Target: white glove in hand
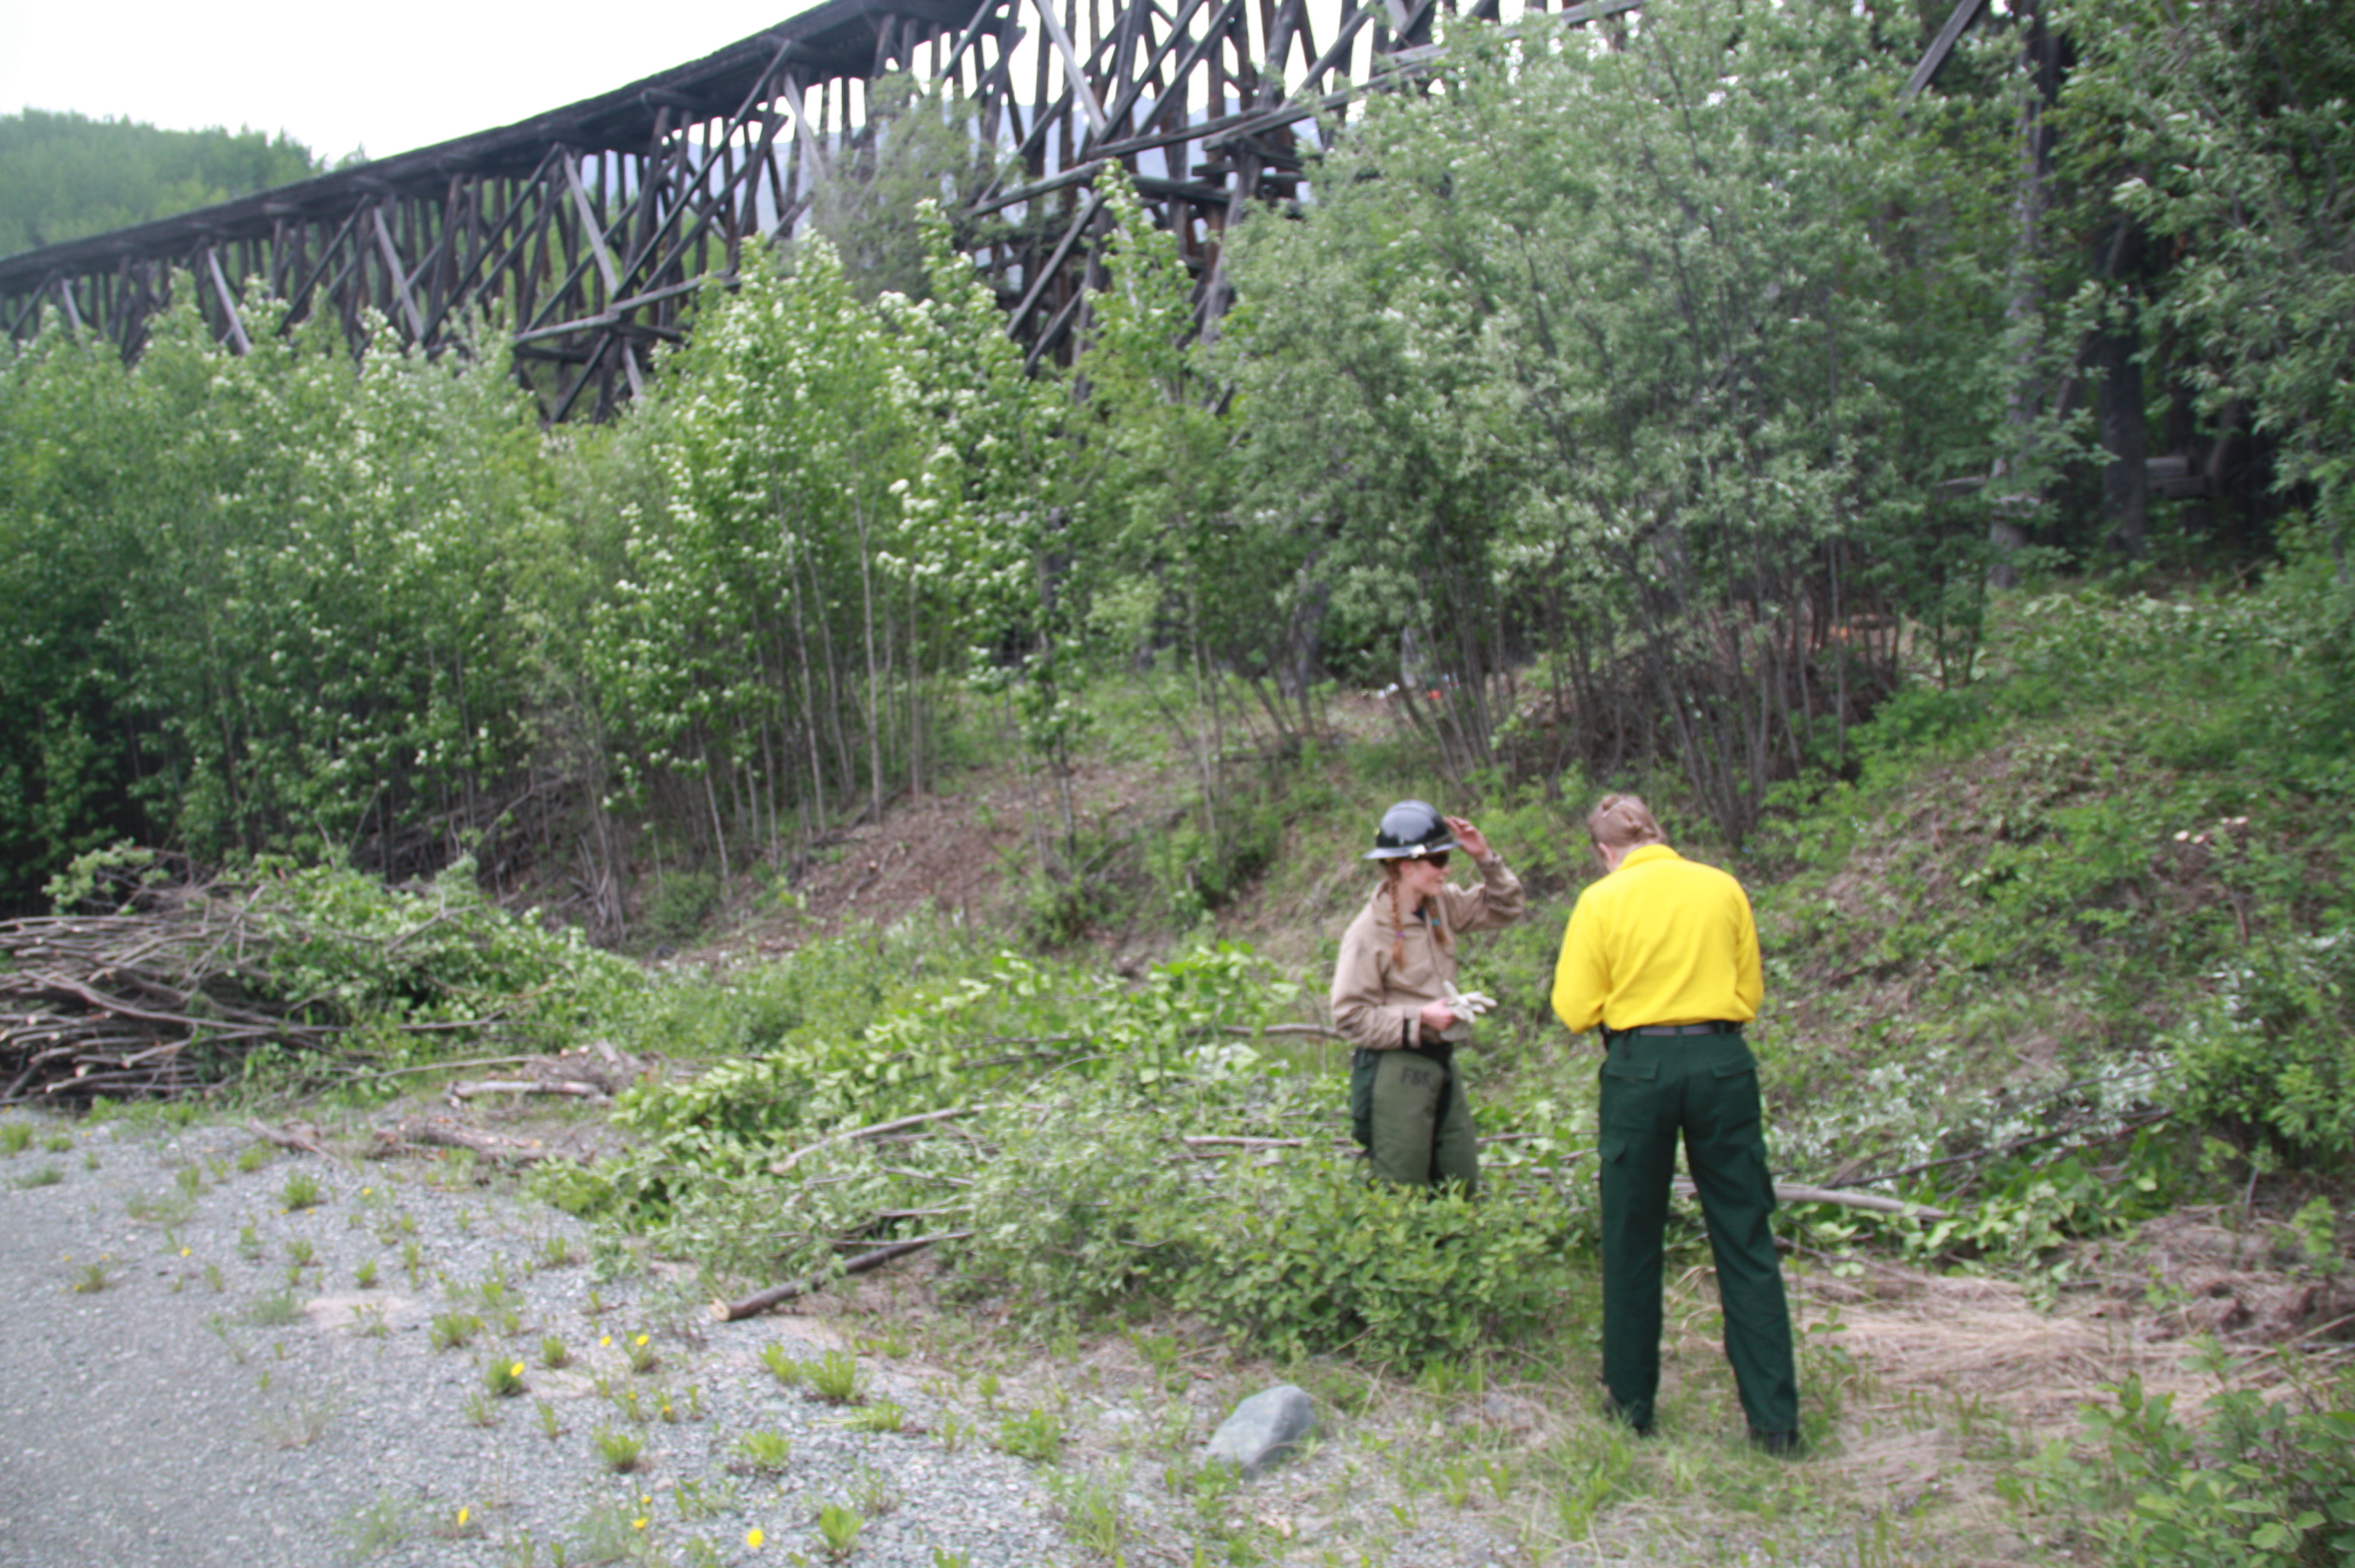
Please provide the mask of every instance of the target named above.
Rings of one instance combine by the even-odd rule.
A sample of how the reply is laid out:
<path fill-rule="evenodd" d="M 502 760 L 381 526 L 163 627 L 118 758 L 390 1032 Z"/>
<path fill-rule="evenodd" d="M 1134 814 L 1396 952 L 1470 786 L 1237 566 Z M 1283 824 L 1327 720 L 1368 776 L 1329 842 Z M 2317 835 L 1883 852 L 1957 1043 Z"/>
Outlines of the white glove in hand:
<path fill-rule="evenodd" d="M 1447 999 L 1449 1007 L 1460 1022 L 1467 1023 L 1497 1007 L 1496 999 L 1479 992 L 1460 993 L 1451 990 Z"/>

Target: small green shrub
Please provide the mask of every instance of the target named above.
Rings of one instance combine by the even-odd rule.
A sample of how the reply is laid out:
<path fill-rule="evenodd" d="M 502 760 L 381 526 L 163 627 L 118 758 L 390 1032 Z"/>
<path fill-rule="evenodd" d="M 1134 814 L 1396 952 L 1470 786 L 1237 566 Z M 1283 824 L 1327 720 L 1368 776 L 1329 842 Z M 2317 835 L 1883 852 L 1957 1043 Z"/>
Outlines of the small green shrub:
<path fill-rule="evenodd" d="M 670 871 L 659 876 L 641 924 L 646 934 L 661 942 L 677 944 L 692 941 L 719 901 L 720 891 L 717 877 L 709 871 Z"/>
<path fill-rule="evenodd" d="M 2342 928 L 2325 935 L 2284 938 L 2257 944 L 2220 972 L 2213 1004 L 2183 1022 L 2175 1034 L 2179 1113 L 2217 1126 L 2249 1148 L 2261 1142 L 2294 1159 L 2340 1159 L 2355 1152 L 2355 928 Z"/>
<path fill-rule="evenodd" d="M 494 1357 L 485 1366 L 485 1381 L 486 1392 L 495 1397 L 506 1398 L 517 1396 L 526 1392 L 525 1363 L 501 1355 Z"/>
<path fill-rule="evenodd" d="M 2149 1394 L 2136 1377 L 2114 1389 L 2115 1405 L 2086 1405 L 2081 1414 L 2088 1444 L 2077 1452 L 2057 1443 L 2036 1462 L 2036 1500 L 2073 1517 L 2115 1568 L 2309 1568 L 2355 1558 L 2355 1377 L 2342 1372 L 2332 1384 L 2271 1400 L 2255 1389 L 2230 1389 L 2209 1399 L 2196 1426 L 2177 1415 L 2170 1394 Z"/>

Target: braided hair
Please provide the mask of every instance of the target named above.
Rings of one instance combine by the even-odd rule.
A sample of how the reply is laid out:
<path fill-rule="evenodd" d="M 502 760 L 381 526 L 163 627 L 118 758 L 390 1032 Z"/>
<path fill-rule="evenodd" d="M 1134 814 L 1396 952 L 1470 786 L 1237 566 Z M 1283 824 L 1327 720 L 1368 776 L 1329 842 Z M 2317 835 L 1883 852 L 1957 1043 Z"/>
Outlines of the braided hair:
<path fill-rule="evenodd" d="M 1400 907 L 1400 884 L 1404 859 L 1387 859 L 1380 862 L 1386 880 L 1391 907 L 1392 937 L 1391 958 L 1394 968 L 1403 967 L 1405 962 L 1403 942 L 1406 916 Z M 1434 937 L 1443 947 L 1453 947 L 1452 936 L 1442 922 L 1434 920 L 1430 923 Z"/>

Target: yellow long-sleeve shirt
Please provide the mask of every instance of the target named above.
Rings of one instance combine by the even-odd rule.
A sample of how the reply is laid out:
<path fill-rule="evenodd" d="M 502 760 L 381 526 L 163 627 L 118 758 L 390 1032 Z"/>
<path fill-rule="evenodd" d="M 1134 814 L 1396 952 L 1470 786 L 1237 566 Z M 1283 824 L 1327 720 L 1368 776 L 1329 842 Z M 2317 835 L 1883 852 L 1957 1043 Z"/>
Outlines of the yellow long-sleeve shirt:
<path fill-rule="evenodd" d="M 1558 1015 L 1574 1033 L 1602 1025 L 1614 1032 L 1643 1025 L 1751 1020 L 1764 994 L 1760 958 L 1751 905 L 1738 880 L 1720 869 L 1683 859 L 1666 845 L 1653 844 L 1629 850 L 1614 871 L 1584 889 L 1568 923 L 1550 999 Z"/>

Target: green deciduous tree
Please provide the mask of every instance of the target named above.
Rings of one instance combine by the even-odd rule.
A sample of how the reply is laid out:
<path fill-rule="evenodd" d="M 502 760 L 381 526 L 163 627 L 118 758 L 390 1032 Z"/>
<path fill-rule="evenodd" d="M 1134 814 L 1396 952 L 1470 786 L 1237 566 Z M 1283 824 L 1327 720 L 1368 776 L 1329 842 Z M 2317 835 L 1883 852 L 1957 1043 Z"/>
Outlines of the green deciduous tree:
<path fill-rule="evenodd" d="M 1360 644 L 1412 630 L 1427 666 L 1403 690 L 1451 767 L 1675 760 L 1724 831 L 1738 837 L 1754 817 L 1768 781 L 1798 766 L 1818 731 L 1835 731 L 1891 678 L 1896 613 L 1971 618 L 1977 524 L 1934 498 L 1937 482 L 1984 467 L 1995 403 L 1989 348 L 1995 242 L 1984 200 L 1942 198 L 1943 180 L 1985 178 L 1980 139 L 1911 127 L 1894 108 L 1904 67 L 1847 7 L 1691 5 L 1648 15 L 1618 51 L 1533 29 L 1517 42 L 1461 36 L 1433 92 L 1379 102 L 1343 149 L 1327 159 L 1304 223 L 1256 225 L 1235 273 L 1245 303 L 1229 335 L 1238 382 L 1258 418 L 1269 506 L 1327 538 L 1337 613 Z M 1516 660 L 1540 652 L 1556 745 L 1534 745 Z"/>
<path fill-rule="evenodd" d="M 2137 219 L 2171 254 L 2157 301 L 2158 317 L 2187 340 L 2188 372 L 2211 412 L 2243 403 L 2281 444 L 2283 482 L 2314 486 L 2315 509 L 2340 554 L 2355 511 L 2355 31 L 2345 5 L 2268 3 L 2242 5 L 2138 4 L 2070 5 L 2062 19 L 2082 52 L 2062 95 L 2082 158 L 2105 157 L 2114 178 L 2092 196 L 2096 212 Z"/>

